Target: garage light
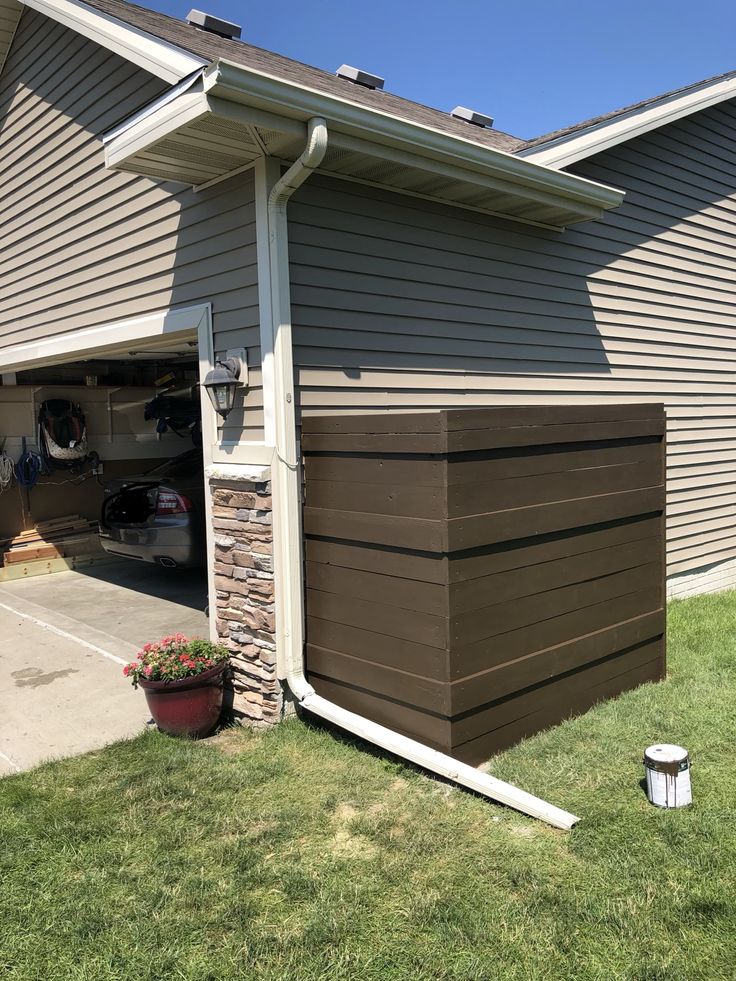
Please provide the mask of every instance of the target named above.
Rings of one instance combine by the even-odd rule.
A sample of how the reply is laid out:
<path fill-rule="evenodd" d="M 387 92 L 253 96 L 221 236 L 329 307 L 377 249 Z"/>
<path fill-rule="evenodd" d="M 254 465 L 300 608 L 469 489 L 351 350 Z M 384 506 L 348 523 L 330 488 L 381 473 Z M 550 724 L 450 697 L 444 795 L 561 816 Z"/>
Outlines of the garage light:
<path fill-rule="evenodd" d="M 240 358 L 233 357 L 223 360 L 217 360 L 214 368 L 209 371 L 204 380 L 204 384 L 214 408 L 224 421 L 232 410 L 234 405 L 235 393 L 240 383 L 243 364 Z"/>

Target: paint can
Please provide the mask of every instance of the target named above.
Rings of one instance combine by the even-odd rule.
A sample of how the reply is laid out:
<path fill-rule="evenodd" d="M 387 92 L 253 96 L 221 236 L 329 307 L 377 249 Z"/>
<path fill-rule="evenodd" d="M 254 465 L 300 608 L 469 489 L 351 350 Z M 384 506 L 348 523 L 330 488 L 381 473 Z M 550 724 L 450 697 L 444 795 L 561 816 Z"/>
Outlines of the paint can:
<path fill-rule="evenodd" d="M 647 794 L 649 800 L 653 805 L 664 808 L 684 807 L 692 803 L 689 756 L 687 750 L 680 746 L 669 744 L 656 744 L 646 749 L 643 761 L 645 767 Z"/>

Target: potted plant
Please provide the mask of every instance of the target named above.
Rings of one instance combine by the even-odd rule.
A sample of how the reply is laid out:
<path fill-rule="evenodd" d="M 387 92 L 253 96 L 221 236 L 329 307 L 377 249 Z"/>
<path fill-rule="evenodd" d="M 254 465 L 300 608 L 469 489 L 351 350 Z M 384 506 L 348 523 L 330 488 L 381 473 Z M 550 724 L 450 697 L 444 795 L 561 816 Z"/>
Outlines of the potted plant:
<path fill-rule="evenodd" d="M 175 634 L 145 645 L 134 660 L 123 668 L 124 675 L 130 679 L 134 687 L 140 686 L 144 691 L 150 712 L 159 729 L 169 734 L 197 738 L 210 734 L 216 728 L 222 709 L 224 681 L 228 663 L 228 652 L 225 647 L 200 639 L 189 639 L 181 634 Z"/>

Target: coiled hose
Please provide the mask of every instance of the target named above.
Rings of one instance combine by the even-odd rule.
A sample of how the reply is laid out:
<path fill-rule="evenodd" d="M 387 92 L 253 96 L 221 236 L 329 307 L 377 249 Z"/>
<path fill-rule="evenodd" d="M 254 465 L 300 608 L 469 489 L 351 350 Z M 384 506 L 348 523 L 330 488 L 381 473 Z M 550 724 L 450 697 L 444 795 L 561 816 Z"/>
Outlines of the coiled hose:
<path fill-rule="evenodd" d="M 33 488 L 36 484 L 43 470 L 43 463 L 41 457 L 37 452 L 30 450 L 26 450 L 21 456 L 15 466 L 15 477 L 19 486 L 29 489 Z"/>
<path fill-rule="evenodd" d="M 0 495 L 11 486 L 15 476 L 15 470 L 13 462 L 4 450 L 0 454 Z"/>

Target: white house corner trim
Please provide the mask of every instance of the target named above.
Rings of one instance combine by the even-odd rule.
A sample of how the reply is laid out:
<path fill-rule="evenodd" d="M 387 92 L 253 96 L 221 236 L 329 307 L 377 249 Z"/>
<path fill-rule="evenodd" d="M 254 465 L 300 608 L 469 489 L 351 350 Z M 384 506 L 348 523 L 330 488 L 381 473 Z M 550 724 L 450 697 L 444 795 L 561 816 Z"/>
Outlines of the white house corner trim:
<path fill-rule="evenodd" d="M 280 177 L 280 164 L 272 158 L 263 156 L 257 160 L 255 166 L 256 239 L 257 249 L 258 293 L 264 424 L 264 442 L 271 447 L 276 443 L 276 400 L 274 369 L 274 332 L 272 295 L 273 285 L 272 281 L 268 201 L 271 190 Z"/>

